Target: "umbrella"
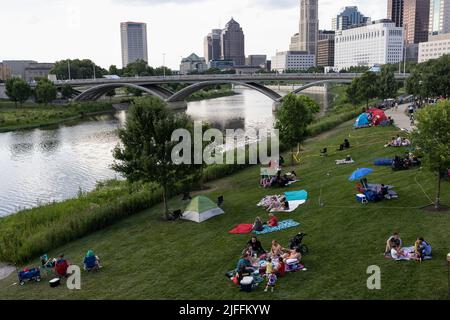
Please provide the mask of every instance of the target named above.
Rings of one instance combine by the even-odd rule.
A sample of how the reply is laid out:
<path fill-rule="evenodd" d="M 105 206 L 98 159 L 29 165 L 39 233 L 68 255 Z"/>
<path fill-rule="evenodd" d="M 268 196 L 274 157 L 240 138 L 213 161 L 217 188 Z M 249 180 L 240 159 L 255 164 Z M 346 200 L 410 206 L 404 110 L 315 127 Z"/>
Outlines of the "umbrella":
<path fill-rule="evenodd" d="M 349 181 L 353 181 L 358 180 L 364 177 L 373 172 L 373 169 L 367 168 L 360 168 L 362 169 L 358 169 L 352 173 L 353 174 L 349 177 Z"/>

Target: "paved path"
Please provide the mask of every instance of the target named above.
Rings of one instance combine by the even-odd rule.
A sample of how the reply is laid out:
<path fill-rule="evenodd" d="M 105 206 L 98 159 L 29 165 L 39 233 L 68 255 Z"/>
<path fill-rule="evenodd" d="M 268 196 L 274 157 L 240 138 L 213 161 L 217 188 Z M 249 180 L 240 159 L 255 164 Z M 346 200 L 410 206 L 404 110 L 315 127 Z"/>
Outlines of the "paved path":
<path fill-rule="evenodd" d="M 403 104 L 398 107 L 398 110 L 395 110 L 395 108 L 391 108 L 391 109 L 385 111 L 386 115 L 392 117 L 393 120 L 394 118 L 395 126 L 396 126 L 401 129 L 407 130 L 409 132 L 416 127 L 411 126 L 409 117 L 406 113 L 407 107 L 408 109 L 409 104 Z"/>
<path fill-rule="evenodd" d="M 14 272 L 15 272 L 15 268 L 7 265 L 0 264 L 0 280 L 6 279 L 6 278 Z"/>

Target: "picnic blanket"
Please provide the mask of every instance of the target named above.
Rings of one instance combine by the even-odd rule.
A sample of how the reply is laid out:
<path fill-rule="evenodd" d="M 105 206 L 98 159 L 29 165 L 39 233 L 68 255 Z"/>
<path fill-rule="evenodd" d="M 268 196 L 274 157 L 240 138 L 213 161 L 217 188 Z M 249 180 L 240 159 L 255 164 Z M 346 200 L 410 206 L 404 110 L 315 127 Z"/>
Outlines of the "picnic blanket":
<path fill-rule="evenodd" d="M 341 159 L 343 160 L 334 160 L 336 161 L 336 165 L 352 164 L 356 162 L 352 159 L 352 160 Z"/>
<path fill-rule="evenodd" d="M 228 232 L 230 234 L 247 234 L 251 233 L 253 229 L 253 225 L 251 224 L 239 224 L 233 229 Z"/>
<path fill-rule="evenodd" d="M 379 166 L 391 166 L 393 161 L 393 159 L 389 158 L 379 158 L 374 160 L 374 165 Z"/>
<path fill-rule="evenodd" d="M 289 209 L 287 210 L 275 209 L 273 209 L 269 212 L 276 213 L 290 213 L 294 211 L 301 205 L 302 205 L 306 203 L 306 200 L 295 200 L 293 201 L 288 201 L 289 205 Z"/>
<path fill-rule="evenodd" d="M 266 225 L 265 225 L 263 230 L 259 232 L 257 231 L 253 231 L 254 234 L 261 235 L 279 231 L 290 228 L 295 227 L 300 225 L 300 223 L 295 221 L 291 219 L 287 220 L 285 220 L 278 223 L 278 226 L 274 227 L 270 227 Z"/>
<path fill-rule="evenodd" d="M 285 196 L 287 201 L 296 201 L 305 200 L 305 202 L 308 198 L 308 192 L 304 190 L 301 190 L 299 191 L 285 192 Z"/>

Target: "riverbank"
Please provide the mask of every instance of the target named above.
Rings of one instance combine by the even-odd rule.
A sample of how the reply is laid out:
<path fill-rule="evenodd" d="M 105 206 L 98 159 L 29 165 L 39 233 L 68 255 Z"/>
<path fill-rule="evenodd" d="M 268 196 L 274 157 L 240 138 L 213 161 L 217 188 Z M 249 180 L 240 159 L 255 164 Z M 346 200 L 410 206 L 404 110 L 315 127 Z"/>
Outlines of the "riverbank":
<path fill-rule="evenodd" d="M 393 171 L 388 167 L 377 167 L 369 177 L 370 182 L 393 184 L 400 195 L 400 199 L 363 205 L 355 201 L 355 186 L 347 178 L 357 167 L 371 167 L 375 157 L 392 157 L 403 149 L 384 148 L 384 143 L 401 130 L 391 127 L 378 127 L 354 130 L 350 121 L 306 141 L 300 165 L 286 166 L 284 170 L 295 170 L 301 181 L 284 191 L 306 189 L 309 194 L 309 201 L 294 212 L 278 214 L 280 220 L 293 219 L 301 223 L 299 227 L 259 237 L 264 248 L 269 248 L 272 239 L 277 239 L 285 247 L 289 238 L 301 231 L 308 233 L 304 241 L 311 251 L 302 258 L 309 271 L 289 274 L 279 280 L 275 292 L 269 295 L 259 288 L 250 294 L 251 299 L 406 299 L 447 299 L 447 280 L 446 267 L 442 262 L 450 248 L 448 241 L 449 220 L 447 215 L 428 214 L 419 208 L 429 203 L 434 191 L 436 178 L 425 170 Z M 82 290 L 71 291 L 64 286 L 54 289 L 49 287 L 47 281 L 19 286 L 10 286 L 16 279 L 14 275 L 0 281 L 0 296 L 4 299 L 249 299 L 249 294 L 240 291 L 224 276 L 225 272 L 234 268 L 249 235 L 231 235 L 226 232 L 239 223 L 252 223 L 257 215 L 266 219 L 267 212 L 255 205 L 264 195 L 280 193 L 278 189 L 271 190 L 259 188 L 259 166 L 253 166 L 219 180 L 210 182 L 211 190 L 203 193 L 213 200 L 222 195 L 225 201 L 222 207 L 225 214 L 200 224 L 185 221 L 169 222 L 161 220 L 163 205 L 158 204 L 88 236 L 75 238 L 65 245 L 55 247 L 47 253 L 53 257 L 63 252 L 69 261 L 78 265 L 87 250 L 92 247 L 102 260 L 103 269 L 95 274 L 82 272 Z M 413 244 L 417 236 L 424 236 L 433 246 L 433 260 L 421 263 L 386 260 L 383 256 L 385 240 L 394 231 L 399 231 L 405 245 Z M 371 264 L 380 267 L 382 274 L 382 290 L 367 290 L 367 269 Z M 46 223 L 47 228 L 57 228 L 45 237 L 52 238 L 62 232 L 61 223 L 55 216 L 54 222 Z M 344 154 L 334 150 L 347 137 L 353 147 Z M 356 164 L 337 166 L 335 160 L 344 158 L 348 153 L 356 160 Z M 101 205 L 105 207 L 116 191 L 121 193 L 119 186 L 111 186 Z M 445 182 L 442 189 L 443 203 L 450 203 L 450 183 Z M 168 202 L 171 209 L 183 209 L 185 205 L 178 196 Z M 33 219 L 37 226 L 35 233 L 42 233 L 38 216 L 23 218 L 23 223 Z M 320 157 L 320 150 L 328 147 L 329 157 Z"/>
<path fill-rule="evenodd" d="M 56 125 L 63 123 L 73 122 L 84 118 L 107 113 L 116 112 L 111 102 L 97 102 L 75 103 L 64 105 L 51 105 L 25 104 L 22 106 L 15 107 L 14 103 L 7 101 L 0 101 L 0 132 L 5 132 L 21 130 L 25 130 Z"/>
<path fill-rule="evenodd" d="M 206 91 L 202 90 L 191 95 L 187 100 L 187 102 L 191 102 L 198 101 L 214 99 L 230 96 L 238 95 L 239 93 L 235 92 L 231 88 L 227 89 L 213 90 Z"/>

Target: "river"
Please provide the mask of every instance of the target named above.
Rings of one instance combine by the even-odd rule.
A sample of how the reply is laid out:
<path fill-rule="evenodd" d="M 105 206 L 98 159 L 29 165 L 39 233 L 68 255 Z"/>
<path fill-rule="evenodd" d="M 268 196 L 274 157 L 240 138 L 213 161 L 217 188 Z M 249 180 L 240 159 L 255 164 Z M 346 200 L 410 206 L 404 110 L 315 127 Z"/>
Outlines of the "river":
<path fill-rule="evenodd" d="M 92 190 L 97 182 L 118 177 L 109 167 L 113 160 L 112 150 L 118 143 L 117 129 L 126 122 L 126 111 L 120 111 L 115 114 L 96 117 L 95 121 L 88 121 L 73 125 L 62 125 L 55 128 L 0 133 L 0 216 L 10 215 L 20 210 L 55 201 L 76 197 L 78 193 Z M 255 91 L 237 88 L 238 95 L 189 103 L 187 112 L 195 120 L 208 121 L 213 127 L 221 129 L 257 129 L 271 128 L 275 120 L 272 111 L 272 100 Z M 313 97 L 323 106 L 329 104 L 323 94 L 314 94 Z"/>

